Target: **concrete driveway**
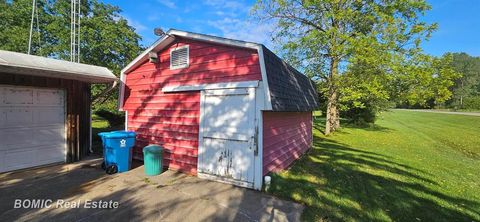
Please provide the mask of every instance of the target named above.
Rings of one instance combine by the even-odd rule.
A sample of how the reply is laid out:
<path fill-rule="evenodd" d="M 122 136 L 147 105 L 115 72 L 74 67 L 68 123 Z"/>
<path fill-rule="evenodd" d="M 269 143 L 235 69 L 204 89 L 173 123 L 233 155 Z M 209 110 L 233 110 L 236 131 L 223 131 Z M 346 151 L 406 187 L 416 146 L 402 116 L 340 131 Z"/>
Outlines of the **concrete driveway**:
<path fill-rule="evenodd" d="M 126 173 L 113 175 L 107 175 L 100 168 L 101 159 L 93 159 L 73 164 L 52 166 L 19 172 L 0 174 L 0 221 L 134 221 L 298 221 L 304 206 L 289 201 L 281 200 L 261 192 L 240 188 L 225 184 L 204 180 L 173 171 L 168 171 L 158 176 L 148 177 L 143 174 L 143 166 L 138 167 Z M 34 200 L 44 200 L 39 205 L 32 209 L 32 205 L 29 201 Z M 30 208 L 14 208 L 16 202 L 18 206 L 30 204 Z"/>

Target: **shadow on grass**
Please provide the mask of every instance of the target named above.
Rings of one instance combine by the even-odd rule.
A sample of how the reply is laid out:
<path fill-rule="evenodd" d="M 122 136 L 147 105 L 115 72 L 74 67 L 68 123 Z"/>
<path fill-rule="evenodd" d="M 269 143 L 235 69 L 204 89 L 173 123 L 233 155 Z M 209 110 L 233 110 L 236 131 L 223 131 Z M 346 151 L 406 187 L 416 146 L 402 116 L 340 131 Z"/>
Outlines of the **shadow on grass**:
<path fill-rule="evenodd" d="M 341 119 L 340 122 L 341 127 L 339 131 L 336 132 L 343 134 L 347 134 L 348 133 L 342 131 L 341 128 L 349 128 L 360 129 L 368 131 L 385 132 L 390 132 L 394 130 L 392 129 L 375 124 L 357 124 L 353 123 L 349 120 L 345 119 Z M 325 117 L 319 116 L 315 116 L 314 119 L 314 123 L 313 125 L 314 129 L 318 130 L 319 131 L 323 134 L 325 133 L 325 124 L 326 120 Z"/>
<path fill-rule="evenodd" d="M 394 158 L 381 154 L 354 148 L 331 139 L 314 136 L 313 148 L 287 172 L 273 175 L 273 184 L 271 192 L 279 196 L 296 200 L 307 205 L 302 218 L 308 221 L 445 221 L 477 221 L 480 217 L 480 202 L 447 195 L 434 187 L 442 186 L 427 178 L 428 173 L 394 161 Z M 321 123 L 316 122 L 315 127 L 321 127 Z"/>

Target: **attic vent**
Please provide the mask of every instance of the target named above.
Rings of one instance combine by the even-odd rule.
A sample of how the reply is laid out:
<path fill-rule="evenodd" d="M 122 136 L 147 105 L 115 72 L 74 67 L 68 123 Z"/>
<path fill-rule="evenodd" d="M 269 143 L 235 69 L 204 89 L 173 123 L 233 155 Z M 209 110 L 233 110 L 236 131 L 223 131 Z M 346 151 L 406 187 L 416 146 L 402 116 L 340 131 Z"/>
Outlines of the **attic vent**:
<path fill-rule="evenodd" d="M 188 45 L 180 47 L 176 48 L 175 48 L 170 51 L 170 69 L 175 69 L 184 68 L 189 66 L 189 47 Z"/>

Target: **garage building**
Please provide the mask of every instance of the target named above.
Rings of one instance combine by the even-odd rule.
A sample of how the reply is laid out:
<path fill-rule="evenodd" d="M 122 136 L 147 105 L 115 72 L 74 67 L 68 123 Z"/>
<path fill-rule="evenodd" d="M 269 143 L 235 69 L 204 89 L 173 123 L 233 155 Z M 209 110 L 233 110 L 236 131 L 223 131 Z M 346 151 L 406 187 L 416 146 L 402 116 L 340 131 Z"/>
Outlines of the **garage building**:
<path fill-rule="evenodd" d="M 117 79 L 108 68 L 70 62 L 7 51 L 0 50 L 0 172 L 16 170 L 48 164 L 62 162 L 73 162 L 82 159 L 89 151 L 91 144 L 91 105 L 90 84 L 95 83 L 112 83 Z"/>
<path fill-rule="evenodd" d="M 314 82 L 293 68 L 261 44 L 230 39 L 172 29 L 123 69 L 121 74 L 120 109 L 126 112 L 126 129 L 137 132 L 137 144 L 134 155 L 138 158 L 142 158 L 142 147 L 149 144 L 161 144 L 165 149 L 163 162 L 165 167 L 178 170 L 201 177 L 257 189 L 261 189 L 263 176 L 270 172 L 278 171 L 286 168 L 302 155 L 312 144 L 312 111 L 318 107 L 317 95 Z"/>

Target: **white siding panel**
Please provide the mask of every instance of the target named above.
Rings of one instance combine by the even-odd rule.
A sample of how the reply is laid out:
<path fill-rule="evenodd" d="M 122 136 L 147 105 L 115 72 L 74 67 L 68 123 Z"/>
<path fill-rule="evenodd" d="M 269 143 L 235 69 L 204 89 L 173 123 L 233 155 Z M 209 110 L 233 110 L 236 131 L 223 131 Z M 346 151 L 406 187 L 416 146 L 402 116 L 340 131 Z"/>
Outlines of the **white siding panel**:
<path fill-rule="evenodd" d="M 23 126 L 27 127 L 32 125 L 33 121 L 33 110 L 29 107 L 22 107 L 18 108 L 14 107 L 15 108 L 9 108 L 3 109 L 5 112 L 6 118 L 4 127 L 16 127 Z"/>
<path fill-rule="evenodd" d="M 5 159 L 4 170 L 6 171 L 18 169 L 35 166 L 34 163 L 36 163 L 36 154 L 37 154 L 36 150 L 32 149 L 18 149 L 20 150 L 15 150 L 5 151 Z"/>
<path fill-rule="evenodd" d="M 36 109 L 34 114 L 33 115 L 35 119 L 35 124 L 38 125 L 59 125 L 64 126 L 64 108 L 62 107 L 56 107 L 52 108 L 48 108 Z"/>
<path fill-rule="evenodd" d="M 33 89 L 17 88 L 6 88 L 4 91 L 4 104 L 9 105 L 22 105 L 33 104 Z"/>
<path fill-rule="evenodd" d="M 63 106 L 64 102 L 63 100 L 65 98 L 59 94 L 62 94 L 62 91 L 60 91 L 54 90 L 56 91 L 48 90 L 39 90 L 38 92 L 37 90 L 36 97 L 37 97 L 35 101 L 36 104 L 48 105 L 59 106 Z"/>

